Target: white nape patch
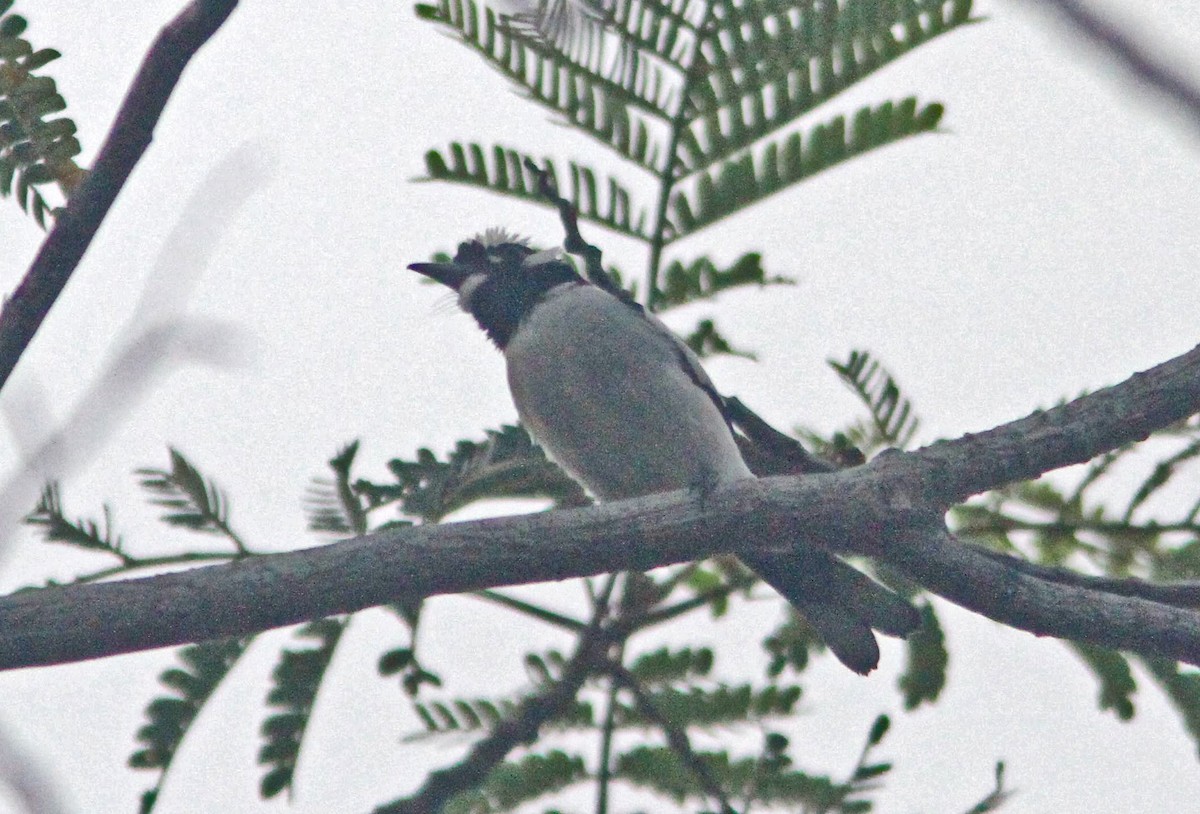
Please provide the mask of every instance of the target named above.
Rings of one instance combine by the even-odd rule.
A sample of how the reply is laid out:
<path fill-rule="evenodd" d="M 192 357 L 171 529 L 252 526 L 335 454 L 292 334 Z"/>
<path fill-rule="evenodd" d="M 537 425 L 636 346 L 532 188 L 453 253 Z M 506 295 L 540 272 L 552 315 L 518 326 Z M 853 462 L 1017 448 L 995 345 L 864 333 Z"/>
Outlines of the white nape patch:
<path fill-rule="evenodd" d="M 502 227 L 492 227 L 487 229 L 483 232 L 475 236 L 474 240 L 487 248 L 507 243 L 523 245 L 528 245 L 528 238 L 521 237 L 513 233 Z"/>
<path fill-rule="evenodd" d="M 471 299 L 474 295 L 482 283 L 487 279 L 487 275 L 481 272 L 473 274 L 466 278 L 459 287 L 458 292 L 458 304 L 465 311 L 471 312 Z"/>
<path fill-rule="evenodd" d="M 556 247 L 545 249 L 529 254 L 522 262 L 522 267 L 531 268 L 541 265 L 545 263 L 562 259 L 563 253 L 561 249 Z"/>

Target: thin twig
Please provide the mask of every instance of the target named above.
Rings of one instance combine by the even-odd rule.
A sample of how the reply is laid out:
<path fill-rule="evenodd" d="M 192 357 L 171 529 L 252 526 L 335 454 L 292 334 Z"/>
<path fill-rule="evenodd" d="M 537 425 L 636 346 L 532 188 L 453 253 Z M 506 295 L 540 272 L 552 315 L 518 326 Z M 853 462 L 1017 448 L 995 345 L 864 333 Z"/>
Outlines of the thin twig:
<path fill-rule="evenodd" d="M 1052 7 L 1070 22 L 1073 28 L 1087 39 L 1105 48 L 1139 79 L 1181 104 L 1195 121 L 1200 125 L 1200 88 L 1180 72 L 1157 57 L 1119 26 L 1095 13 L 1088 4 L 1079 0 L 1042 0 L 1041 5 Z"/>
<path fill-rule="evenodd" d="M 614 663 L 607 667 L 615 682 L 631 693 L 639 712 L 663 731 L 669 746 L 683 764 L 694 776 L 705 793 L 719 802 L 722 814 L 736 814 L 719 783 L 702 759 L 692 748 L 686 731 L 663 714 L 644 691 L 635 677 L 622 665 Z"/>
<path fill-rule="evenodd" d="M 552 178 L 549 172 L 537 166 L 532 160 L 527 158 L 524 165 L 537 177 L 539 193 L 557 207 L 566 233 L 564 244 L 566 251 L 584 258 L 586 273 L 589 279 L 599 287 L 621 299 L 633 303 L 628 293 L 618 285 L 603 267 L 601 249 L 583 239 L 579 229 L 577 211 L 573 204 L 559 195 Z"/>
<path fill-rule="evenodd" d="M 607 696 L 605 700 L 606 706 L 605 718 L 601 730 L 601 744 L 597 777 L 597 792 L 595 814 L 609 814 L 609 797 L 612 780 L 612 753 L 616 727 L 617 693 L 619 684 L 610 678 Z"/>
<path fill-rule="evenodd" d="M 89 174 L 72 195 L 26 274 L 0 312 L 0 389 L 5 383 L 80 261 L 128 177 L 152 141 L 154 128 L 185 67 L 201 46 L 211 38 L 237 6 L 237 0 L 194 0 L 160 32 L 147 54 Z"/>

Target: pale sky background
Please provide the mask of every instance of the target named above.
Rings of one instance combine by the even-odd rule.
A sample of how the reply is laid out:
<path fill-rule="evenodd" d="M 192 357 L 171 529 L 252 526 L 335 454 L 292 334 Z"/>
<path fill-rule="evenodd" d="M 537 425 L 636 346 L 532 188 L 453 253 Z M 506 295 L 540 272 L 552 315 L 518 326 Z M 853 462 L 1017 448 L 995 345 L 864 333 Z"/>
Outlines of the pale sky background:
<path fill-rule="evenodd" d="M 439 452 L 514 417 L 496 351 L 403 267 L 488 226 L 503 224 L 548 244 L 562 239 L 553 213 L 460 187 L 412 184 L 427 148 L 472 139 L 605 166 L 607 151 L 512 94 L 506 81 L 400 3 L 245 2 L 187 70 L 148 151 L 0 402 L 18 427 L 0 449 L 2 473 L 74 410 L 117 351 L 169 306 L 159 292 L 130 324 L 153 279 L 168 293 L 192 279 L 190 337 L 224 365 L 183 364 L 148 386 L 134 406 L 87 399 L 93 421 L 116 416 L 114 432 L 96 444 L 69 437 L 54 448 L 81 463 L 62 479 L 68 513 L 95 517 L 106 500 L 133 550 L 162 551 L 180 536 L 156 523 L 130 472 L 167 463 L 166 445 L 176 445 L 229 493 L 234 525 L 254 548 L 283 550 L 314 544 L 299 504 L 309 480 L 346 441 L 362 438 L 361 471 L 380 475 L 387 460 L 425 445 Z M 795 276 L 796 288 L 739 292 L 671 316 L 680 330 L 715 312 L 725 332 L 762 361 L 715 360 L 708 366 L 722 391 L 740 396 L 781 426 L 841 427 L 857 408 L 823 362 L 868 347 L 897 374 L 925 419 L 919 442 L 984 429 L 1175 356 L 1196 344 L 1196 226 L 1200 218 L 1200 129 L 1026 0 L 978 3 L 989 21 L 946 36 L 885 69 L 825 112 L 912 94 L 946 103 L 945 135 L 914 138 L 824 174 L 676 247 L 678 258 L 764 251 L 768 271 Z M 904 653 L 888 641 L 880 671 L 862 680 L 825 657 L 804 675 L 803 714 L 783 724 L 801 768 L 846 773 L 875 714 L 894 712 L 893 730 L 877 756 L 897 761 L 877 804 L 881 814 L 962 812 L 990 787 L 995 760 L 1008 762 L 1009 814 L 1195 810 L 1200 794 L 1196 749 L 1158 691 L 1144 681 L 1132 724 L 1095 709 L 1096 681 L 1067 649 L 940 604 L 952 654 L 949 687 L 937 706 L 903 715 L 894 686 Z M 453 762 L 466 741 L 399 743 L 419 726 L 396 685 L 373 677 L 376 655 L 405 636 L 382 612 L 357 618 L 320 699 L 291 804 L 258 801 L 255 763 L 265 681 L 286 633 L 262 636 L 189 737 L 156 811 L 362 811 L 411 790 L 427 770 Z M 153 775 L 123 768 L 169 650 L 0 675 L 0 723 L 55 784 L 69 812 L 133 811 Z M 91 160 L 150 41 L 183 4 L 177 0 L 22 0 L 32 42 L 65 52 L 51 67 Z M 450 694 L 470 696 L 521 683 L 520 654 L 562 642 L 471 599 L 437 599 L 426 612 L 423 656 L 446 675 Z M 1104 2 L 1200 79 L 1200 11 L 1191 0 Z M 760 637 L 779 606 L 761 601 L 720 625 L 697 624 L 680 634 L 719 647 L 724 675 L 737 679 L 738 639 Z M 46 547 L 23 531 L 0 576 L 5 589 L 96 564 Z M 10 201 L 0 201 L 0 285 L 11 290 L 32 258 L 42 234 Z M 594 228 L 586 233 L 625 269 L 645 262 L 638 246 Z M 187 202 L 223 161 L 235 177 L 185 216 Z M 165 242 L 181 218 L 188 235 L 163 257 Z M 577 587 L 554 588 L 559 604 L 579 607 Z M 17 809 L 1 792 L 0 813 Z"/>

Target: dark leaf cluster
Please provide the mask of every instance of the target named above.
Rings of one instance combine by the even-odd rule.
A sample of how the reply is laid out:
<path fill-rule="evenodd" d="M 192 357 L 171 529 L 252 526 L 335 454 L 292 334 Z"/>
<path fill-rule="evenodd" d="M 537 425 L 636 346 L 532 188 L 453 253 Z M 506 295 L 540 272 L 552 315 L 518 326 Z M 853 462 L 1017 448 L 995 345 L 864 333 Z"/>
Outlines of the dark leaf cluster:
<path fill-rule="evenodd" d="M 153 809 L 167 772 L 184 738 L 205 703 L 245 651 L 250 639 L 225 639 L 187 646 L 178 652 L 179 666 L 167 668 L 158 679 L 170 692 L 152 700 L 144 711 L 148 722 L 137 731 L 137 739 L 141 746 L 128 760 L 132 768 L 158 770 L 160 779 L 154 788 L 144 793 L 140 808 L 141 814 L 149 814 Z"/>
<path fill-rule="evenodd" d="M 76 124 L 68 117 L 51 117 L 64 110 L 66 103 L 52 78 L 38 75 L 37 71 L 62 55 L 54 49 L 36 49 L 22 35 L 28 25 L 24 17 L 8 13 L 14 0 L 0 0 L 0 196 L 14 194 L 21 208 L 31 214 L 39 225 L 45 228 L 45 217 L 52 209 L 37 187 L 55 181 L 68 194 L 81 180 L 83 172 L 73 160 L 82 150 L 76 135 Z"/>
<path fill-rule="evenodd" d="M 659 306 L 658 280 L 663 246 L 692 234 L 844 160 L 907 137 L 937 130 L 943 106 L 910 98 L 863 107 L 849 117 L 840 114 L 800 131 L 799 120 L 868 75 L 938 35 L 972 21 L 970 0 L 931 0 L 746 3 L 589 2 L 585 0 L 541 0 L 514 14 L 500 14 L 471 0 L 443 0 L 417 6 L 418 15 L 451 31 L 532 101 L 549 109 L 570 126 L 592 136 L 628 164 L 650 175 L 658 188 L 655 203 L 639 201 L 630 184 L 573 160 L 566 195 L 582 218 L 647 243 L 651 249 L 647 303 Z M 426 154 L 426 178 L 465 184 L 539 204 L 551 203 L 537 194 L 528 152 L 508 147 L 458 142 Z M 558 181 L 552 161 L 546 167 Z"/>
<path fill-rule="evenodd" d="M 104 520 L 102 525 L 91 519 L 70 520 L 64 513 L 58 483 L 50 483 L 45 487 L 41 499 L 35 508 L 24 520 L 28 524 L 40 528 L 47 541 L 67 544 L 86 549 L 108 553 L 127 560 L 127 556 L 122 549 L 122 538 L 113 531 L 111 511 L 107 505 L 103 508 Z"/>
<path fill-rule="evenodd" d="M 310 721 L 318 691 L 347 624 L 347 619 L 330 617 L 308 623 L 297 632 L 296 638 L 312 641 L 299 647 L 285 648 L 272 673 L 272 686 L 267 695 L 267 706 L 275 711 L 263 722 L 261 729 L 263 742 L 257 760 L 268 770 L 259 783 L 262 797 L 267 798 L 292 789 L 295 769 L 305 732 Z"/>
<path fill-rule="evenodd" d="M 585 505 L 588 501 L 581 488 L 545 457 L 521 427 L 505 426 L 498 430 L 488 430 L 484 441 L 460 441 L 444 461 L 427 449 L 419 450 L 415 459 L 394 459 L 387 465 L 396 481 L 382 484 L 359 479 L 354 485 L 355 492 L 363 498 L 369 511 L 396 502 L 404 515 L 433 522 L 477 500 L 495 498 L 546 497 L 563 506 Z"/>

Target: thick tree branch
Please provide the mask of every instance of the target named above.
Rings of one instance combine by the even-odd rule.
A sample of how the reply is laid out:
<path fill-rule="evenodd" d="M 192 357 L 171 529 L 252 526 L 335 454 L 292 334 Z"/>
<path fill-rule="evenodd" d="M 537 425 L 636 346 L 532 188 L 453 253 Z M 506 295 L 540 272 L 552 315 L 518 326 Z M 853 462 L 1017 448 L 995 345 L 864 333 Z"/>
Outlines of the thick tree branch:
<path fill-rule="evenodd" d="M 0 389 L 4 385 L 89 246 L 124 183 L 151 142 L 157 122 L 186 65 L 203 44 L 217 31 L 237 5 L 237 0 L 195 0 L 161 31 L 145 58 L 93 166 L 56 221 L 26 275 L 0 311 Z"/>
<path fill-rule="evenodd" d="M 1029 416 L 985 432 L 934 444 L 903 458 L 913 457 L 920 461 L 919 502 L 946 508 L 976 494 L 1009 483 L 1035 478 L 1048 471 L 1086 461 L 1125 444 L 1145 439 L 1149 434 L 1191 416 L 1200 410 L 1200 346 L 1122 382 L 1049 410 L 1038 410 Z M 886 455 L 883 460 L 900 456 Z"/>
<path fill-rule="evenodd" d="M 882 455 L 870 464 L 830 474 L 745 480 L 700 499 L 681 491 L 592 507 L 473 522 L 390 530 L 323 547 L 136 580 L 35 590 L 0 599 L 0 668 L 60 663 L 263 630 L 327 615 L 432 595 L 670 565 L 733 550 L 777 551 L 800 542 L 896 561 L 932 590 L 1010 625 L 1200 664 L 1200 613 L 1025 574 L 935 535 L 931 544 L 921 547 L 911 531 L 939 524 L 944 509 L 968 495 L 1087 460 L 1200 411 L 1200 351 L 1199 347 L 1123 383 L 995 429 L 910 453 Z"/>

